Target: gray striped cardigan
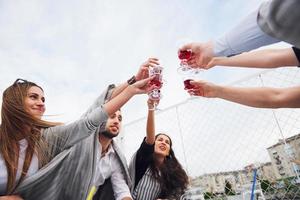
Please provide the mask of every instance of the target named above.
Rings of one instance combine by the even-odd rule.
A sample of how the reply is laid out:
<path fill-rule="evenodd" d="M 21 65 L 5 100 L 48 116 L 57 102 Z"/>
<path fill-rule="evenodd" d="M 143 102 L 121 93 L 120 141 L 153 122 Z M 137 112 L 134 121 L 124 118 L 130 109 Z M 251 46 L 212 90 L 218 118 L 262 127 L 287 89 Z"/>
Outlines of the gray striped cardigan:
<path fill-rule="evenodd" d="M 84 118 L 72 125 L 72 129 L 68 128 L 64 134 L 56 134 L 54 138 L 49 132 L 51 128 L 43 130 L 43 134 L 51 146 L 52 155 L 56 155 L 49 163 L 32 176 L 25 179 L 14 192 L 21 195 L 24 199 L 37 200 L 85 200 L 92 186 L 92 181 L 94 176 L 96 164 L 96 151 L 100 144 L 97 141 L 97 134 L 100 130 L 104 130 L 108 115 L 98 106 L 103 104 L 106 99 L 110 98 L 111 90 L 114 86 L 110 86 L 97 100 L 86 113 Z M 128 173 L 126 161 L 124 157 L 120 152 L 119 148 L 113 142 L 113 147 L 118 155 L 123 167 L 124 173 L 127 179 L 129 186 L 131 183 Z M 111 188 L 107 188 L 102 192 L 105 194 L 111 196 L 112 194 L 104 192 L 106 191 L 112 191 Z M 60 127 L 53 127 L 59 130 L 51 130 L 55 133 L 61 133 Z M 70 140 L 72 142 L 62 146 L 61 143 L 66 140 Z M 90 126 L 80 125 L 81 120 L 85 122 L 84 124 L 91 124 Z M 105 195 L 100 198 L 106 199 Z M 86 139 L 82 140 L 84 137 L 88 137 Z"/>

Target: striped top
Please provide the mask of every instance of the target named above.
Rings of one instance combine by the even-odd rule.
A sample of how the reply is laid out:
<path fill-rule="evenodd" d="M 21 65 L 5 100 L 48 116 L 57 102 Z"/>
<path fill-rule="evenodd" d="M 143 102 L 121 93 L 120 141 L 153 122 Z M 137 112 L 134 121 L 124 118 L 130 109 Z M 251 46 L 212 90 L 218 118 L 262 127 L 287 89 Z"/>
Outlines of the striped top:
<path fill-rule="evenodd" d="M 132 160 L 130 165 L 134 172 L 134 176 L 132 176 L 134 183 L 134 188 L 132 192 L 132 196 L 134 200 L 155 200 L 160 197 L 159 196 L 161 189 L 161 187 L 158 181 L 154 176 L 151 170 L 150 169 L 150 165 L 152 161 L 152 156 L 154 152 L 154 144 L 150 145 L 145 142 L 145 137 L 140 147 L 136 153 L 134 157 L 135 159 Z"/>
<path fill-rule="evenodd" d="M 132 196 L 134 200 L 155 200 L 159 197 L 160 191 L 160 186 L 159 182 L 155 179 L 149 167 L 146 172 L 134 190 Z"/>

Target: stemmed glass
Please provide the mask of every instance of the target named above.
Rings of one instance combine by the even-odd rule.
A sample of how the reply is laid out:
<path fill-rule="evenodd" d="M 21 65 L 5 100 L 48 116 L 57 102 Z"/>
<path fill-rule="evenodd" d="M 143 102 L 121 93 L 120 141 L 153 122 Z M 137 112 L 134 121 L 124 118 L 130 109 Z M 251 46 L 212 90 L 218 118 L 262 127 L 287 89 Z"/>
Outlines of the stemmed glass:
<path fill-rule="evenodd" d="M 190 82 L 199 78 L 199 72 L 195 73 L 195 69 L 188 69 L 190 70 L 182 71 L 180 74 L 182 78 L 184 85 L 184 89 L 186 90 L 193 89 L 194 87 Z M 192 97 L 191 97 L 186 100 L 188 100 L 194 98 Z"/>
<path fill-rule="evenodd" d="M 191 71 L 193 73 L 197 74 L 202 70 L 195 68 L 191 68 L 193 67 L 189 66 L 187 62 L 192 58 L 193 54 L 192 50 L 190 49 L 186 49 L 188 50 L 180 50 L 178 53 L 178 57 L 180 60 L 180 66 L 177 70 L 178 73 L 181 74 L 186 72 L 187 71 Z"/>
<path fill-rule="evenodd" d="M 182 70 L 184 72 L 188 70 L 192 69 L 187 63 L 188 60 L 191 59 L 192 55 L 193 54 L 191 49 L 187 49 L 189 50 L 183 50 L 179 51 L 178 56 L 178 57 L 180 60 L 180 67 L 178 69 L 179 74 Z"/>
<path fill-rule="evenodd" d="M 148 93 L 149 98 L 154 101 L 157 101 L 161 99 L 162 97 L 160 90 L 160 87 L 161 89 L 163 83 L 162 78 L 162 74 L 163 68 L 160 66 L 156 66 L 154 67 L 150 66 L 149 69 L 149 76 L 154 76 L 154 77 L 150 82 L 151 87 L 153 85 L 157 86 L 153 90 Z M 152 109 L 156 110 L 157 103 L 154 103 L 154 108 Z"/>
<path fill-rule="evenodd" d="M 190 81 L 192 81 L 198 78 L 199 74 L 202 71 L 199 69 L 193 68 L 187 64 L 188 60 L 190 60 L 193 55 L 193 53 L 191 49 L 186 49 L 188 50 L 182 50 L 178 52 L 178 57 L 180 60 L 180 66 L 177 70 L 177 71 L 181 76 L 183 80 L 185 89 L 192 89 L 194 86 L 190 84 Z M 191 96 L 188 100 L 192 98 Z"/>

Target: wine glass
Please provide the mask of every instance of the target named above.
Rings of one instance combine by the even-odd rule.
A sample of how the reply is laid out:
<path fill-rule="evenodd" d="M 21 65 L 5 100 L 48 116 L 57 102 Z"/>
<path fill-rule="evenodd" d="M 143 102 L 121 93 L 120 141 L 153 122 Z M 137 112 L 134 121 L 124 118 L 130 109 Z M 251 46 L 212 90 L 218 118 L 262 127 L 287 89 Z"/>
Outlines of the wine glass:
<path fill-rule="evenodd" d="M 180 76 L 181 75 L 184 86 L 184 88 L 185 90 L 192 89 L 195 87 L 189 82 L 199 79 L 200 73 L 199 73 L 200 71 L 196 69 L 191 68 L 191 69 L 183 71 L 180 72 Z M 193 98 L 191 94 L 190 98 L 186 99 L 188 100 Z M 197 70 L 197 72 L 194 71 Z"/>
<path fill-rule="evenodd" d="M 153 90 L 148 93 L 149 98 L 152 100 L 157 101 L 161 99 L 162 97 L 160 90 L 160 87 L 161 89 L 163 83 L 162 78 L 162 74 L 163 68 L 160 66 L 156 66 L 154 67 L 150 66 L 149 69 L 149 75 L 150 77 L 154 76 L 154 77 L 150 82 L 150 86 L 154 85 L 157 87 L 153 89 Z M 154 103 L 154 111 L 156 108 L 157 103 Z"/>
<path fill-rule="evenodd" d="M 179 72 L 183 71 L 184 72 L 188 70 L 192 69 L 187 63 L 187 61 L 191 59 L 193 53 L 191 49 L 186 49 L 188 50 L 180 50 L 178 53 L 178 57 L 180 60 L 180 67 L 178 69 Z"/>
<path fill-rule="evenodd" d="M 183 74 L 187 72 L 185 71 L 191 71 L 188 73 L 192 73 L 197 74 L 201 72 L 202 70 L 197 68 L 193 68 L 190 66 L 189 66 L 187 62 L 192 58 L 193 54 L 192 50 L 190 49 L 186 49 L 188 50 L 180 50 L 178 53 L 178 57 L 180 60 L 180 66 L 177 70 L 177 71 L 179 74 Z"/>

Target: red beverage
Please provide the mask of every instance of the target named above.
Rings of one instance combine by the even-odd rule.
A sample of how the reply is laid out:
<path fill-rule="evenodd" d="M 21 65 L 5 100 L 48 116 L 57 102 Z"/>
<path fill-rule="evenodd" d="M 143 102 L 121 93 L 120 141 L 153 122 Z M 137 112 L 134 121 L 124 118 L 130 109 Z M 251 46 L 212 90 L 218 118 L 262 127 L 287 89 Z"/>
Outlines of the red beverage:
<path fill-rule="evenodd" d="M 178 56 L 180 60 L 187 60 L 191 59 L 192 55 L 192 51 L 190 50 L 183 50 L 179 52 Z"/>
<path fill-rule="evenodd" d="M 191 89 L 195 87 L 189 82 L 194 80 L 190 79 L 186 79 L 188 80 L 184 80 L 184 83 L 185 89 Z"/>
<path fill-rule="evenodd" d="M 154 85 L 158 87 L 161 87 L 162 83 L 160 79 L 160 74 L 156 74 L 158 75 L 155 75 L 154 79 L 150 81 L 150 85 Z"/>

